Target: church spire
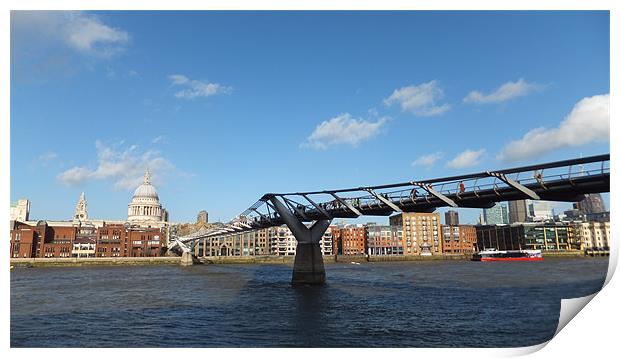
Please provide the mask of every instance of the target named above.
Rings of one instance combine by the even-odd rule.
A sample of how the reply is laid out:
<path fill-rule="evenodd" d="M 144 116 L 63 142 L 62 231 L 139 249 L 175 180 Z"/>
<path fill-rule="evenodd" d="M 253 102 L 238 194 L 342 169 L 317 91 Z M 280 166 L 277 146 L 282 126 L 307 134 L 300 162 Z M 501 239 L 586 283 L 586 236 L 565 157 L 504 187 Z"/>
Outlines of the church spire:
<path fill-rule="evenodd" d="M 87 207 L 87 203 L 84 192 L 82 192 L 79 199 L 78 203 L 77 203 L 74 215 L 74 220 L 78 220 L 80 221 L 87 220 L 88 218 Z"/>
<path fill-rule="evenodd" d="M 144 175 L 144 184 L 150 184 L 151 179 L 151 175 L 149 170 L 148 167 L 147 168 Z"/>

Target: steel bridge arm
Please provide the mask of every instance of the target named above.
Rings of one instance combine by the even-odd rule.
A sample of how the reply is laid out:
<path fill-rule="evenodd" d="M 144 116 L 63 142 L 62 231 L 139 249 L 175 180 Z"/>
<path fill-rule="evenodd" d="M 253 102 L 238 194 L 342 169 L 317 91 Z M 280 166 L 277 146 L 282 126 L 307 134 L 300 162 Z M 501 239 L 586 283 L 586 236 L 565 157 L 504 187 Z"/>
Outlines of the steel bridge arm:
<path fill-rule="evenodd" d="M 345 206 L 345 207 L 358 216 L 358 217 L 363 215 L 361 212 L 351 205 L 345 200 L 344 200 L 337 195 L 333 192 L 328 193 L 333 197 L 339 202 Z"/>
<path fill-rule="evenodd" d="M 377 194 L 373 189 L 369 188 L 365 190 L 368 192 L 374 197 L 392 209 L 393 211 L 398 212 L 402 212 L 401 208 L 399 207 L 389 200 L 385 198 L 381 195 Z"/>
<path fill-rule="evenodd" d="M 540 200 L 540 196 L 530 189 L 524 186 L 517 181 L 507 177 L 506 174 L 497 172 L 486 172 L 491 177 L 495 177 L 499 179 L 511 187 L 518 190 L 529 197 L 531 199 L 536 200 Z"/>
<path fill-rule="evenodd" d="M 302 194 L 303 197 L 328 219 L 331 220 L 333 217 L 321 206 L 315 202 L 305 194 Z"/>
<path fill-rule="evenodd" d="M 309 221 L 310 220 L 304 211 L 300 210 L 295 204 L 297 204 L 295 202 L 289 199 L 284 196 L 282 196 L 282 198 L 288 206 L 294 210 L 301 218 L 307 221 Z"/>
<path fill-rule="evenodd" d="M 454 207 L 458 207 L 458 206 L 453 200 L 449 198 L 437 191 L 429 184 L 422 183 L 418 182 L 413 182 L 412 180 L 411 184 L 422 188 L 428 192 L 430 194 L 443 202 L 449 206 Z"/>

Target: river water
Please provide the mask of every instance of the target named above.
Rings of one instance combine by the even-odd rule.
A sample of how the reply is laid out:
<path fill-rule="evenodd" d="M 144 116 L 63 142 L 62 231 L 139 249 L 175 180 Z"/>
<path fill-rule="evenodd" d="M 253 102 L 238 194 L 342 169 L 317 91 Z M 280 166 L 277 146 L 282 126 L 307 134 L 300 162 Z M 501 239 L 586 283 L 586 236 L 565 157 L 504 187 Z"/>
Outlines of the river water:
<path fill-rule="evenodd" d="M 607 258 L 577 258 L 573 259 L 550 259 L 540 262 L 490 262 L 450 261 L 326 264 L 327 284 L 322 287 L 290 287 L 292 266 L 288 265 L 199 265 L 191 267 L 168 266 L 81 267 L 63 268 L 15 268 L 11 273 L 11 347 L 510 347 L 534 345 L 551 339 L 557 327 L 561 299 L 589 295 L 601 289 L 607 270 Z"/>

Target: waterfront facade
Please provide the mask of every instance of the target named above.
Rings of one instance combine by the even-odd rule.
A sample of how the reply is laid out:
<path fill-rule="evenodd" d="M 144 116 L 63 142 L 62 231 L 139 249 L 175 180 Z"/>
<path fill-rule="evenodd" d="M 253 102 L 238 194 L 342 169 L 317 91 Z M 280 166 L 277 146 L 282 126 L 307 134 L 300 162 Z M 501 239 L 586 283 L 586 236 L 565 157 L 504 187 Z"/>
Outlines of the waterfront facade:
<path fill-rule="evenodd" d="M 546 222 L 544 223 L 528 223 L 521 225 L 525 241 L 524 249 L 539 249 L 545 251 L 573 251 L 580 250 L 581 246 L 579 241 L 574 234 L 574 227 L 571 223 L 555 222 Z"/>
<path fill-rule="evenodd" d="M 294 256 L 296 253 L 297 241 L 289 228 L 284 225 L 239 233 L 234 233 L 206 238 L 198 241 L 194 249 L 194 254 L 200 257 L 237 256 L 263 256 L 267 255 L 278 256 Z M 324 234 L 319 243 L 321 248 L 322 255 L 333 255 L 333 250 L 332 235 L 329 228 Z"/>
<path fill-rule="evenodd" d="M 365 254 L 366 248 L 366 231 L 364 225 L 360 224 L 354 225 L 346 225 L 342 228 L 339 228 L 339 232 L 342 245 L 342 255 L 361 255 Z"/>
<path fill-rule="evenodd" d="M 401 239 L 405 255 L 419 255 L 423 256 L 438 255 L 443 253 L 441 240 L 440 213 L 402 213 L 394 215 L 389 218 L 390 225 L 392 229 L 392 235 Z"/>
<path fill-rule="evenodd" d="M 442 225 L 442 246 L 444 254 L 473 254 L 476 250 L 476 243 L 477 239 L 475 226 L 469 225 L 460 225 L 456 226 L 452 225 Z"/>
<path fill-rule="evenodd" d="M 11 245 L 10 256 L 15 258 L 124 257 L 139 257 L 160 256 L 166 251 L 168 234 L 167 212 L 161 207 L 156 189 L 150 184 L 150 174 L 147 169 L 142 184 L 136 190 L 129 205 L 128 220 L 98 220 L 89 218 L 86 196 L 82 191 L 77 203 L 71 220 L 63 221 L 40 220 L 36 221 L 27 220 L 29 215 L 30 203 L 27 199 L 20 199 L 12 212 L 11 219 L 16 218 L 25 220 L 10 220 Z"/>
<path fill-rule="evenodd" d="M 75 226 L 70 222 L 52 222 L 40 221 L 34 226 L 16 221 L 11 223 L 11 243 L 10 256 L 14 258 L 38 258 L 103 257 L 136 257 L 161 256 L 166 245 L 165 238 L 165 230 L 154 228 L 147 228 L 131 227 L 120 224 L 103 225 L 97 228 L 90 226 Z"/>
<path fill-rule="evenodd" d="M 565 222 L 542 222 L 540 223 L 532 222 L 507 225 L 482 225 L 476 226 L 476 234 L 477 238 L 476 251 L 492 248 L 499 250 L 536 249 L 544 251 L 582 251 L 581 236 L 576 233 L 576 226 L 582 225 L 581 223 Z"/>
<path fill-rule="evenodd" d="M 493 248 L 499 250 L 517 250 L 525 248 L 525 239 L 523 233 L 523 225 L 478 225 L 476 228 L 477 243 L 476 241 L 476 251 L 480 251 Z"/>
<path fill-rule="evenodd" d="M 575 237 L 581 244 L 583 250 L 587 252 L 608 251 L 610 244 L 610 222 L 583 222 L 581 223 L 576 223 L 574 227 Z"/>
<path fill-rule="evenodd" d="M 400 237 L 395 238 L 392 234 L 392 228 L 387 225 L 366 225 L 367 249 L 367 255 L 373 256 L 404 255 L 402 241 Z"/>

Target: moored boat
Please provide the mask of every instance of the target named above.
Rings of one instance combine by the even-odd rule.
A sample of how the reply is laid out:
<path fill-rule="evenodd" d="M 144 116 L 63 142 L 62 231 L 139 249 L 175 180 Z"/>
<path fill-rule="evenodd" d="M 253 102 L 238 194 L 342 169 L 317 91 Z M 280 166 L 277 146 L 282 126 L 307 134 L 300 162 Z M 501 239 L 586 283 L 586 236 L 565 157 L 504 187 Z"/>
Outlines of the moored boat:
<path fill-rule="evenodd" d="M 543 261 L 541 250 L 503 250 L 487 249 L 474 254 L 472 258 L 473 261 Z"/>

